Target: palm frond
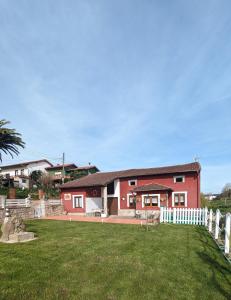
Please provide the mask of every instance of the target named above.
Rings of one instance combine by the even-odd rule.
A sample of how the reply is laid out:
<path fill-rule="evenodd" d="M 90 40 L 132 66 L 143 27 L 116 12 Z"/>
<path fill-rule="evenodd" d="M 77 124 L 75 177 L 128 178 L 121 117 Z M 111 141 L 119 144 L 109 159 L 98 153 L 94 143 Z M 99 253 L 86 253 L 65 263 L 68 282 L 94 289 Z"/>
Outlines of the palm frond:
<path fill-rule="evenodd" d="M 4 120 L 6 119 L 2 119 L 1 121 L 0 119 L 0 161 L 2 161 L 2 156 L 1 151 L 6 154 L 8 154 L 13 158 L 14 155 L 18 155 L 19 153 L 19 147 L 24 148 L 25 146 L 25 144 L 22 139 L 20 133 L 16 132 L 16 130 L 5 127 L 5 125 L 7 125 L 11 122 Z"/>

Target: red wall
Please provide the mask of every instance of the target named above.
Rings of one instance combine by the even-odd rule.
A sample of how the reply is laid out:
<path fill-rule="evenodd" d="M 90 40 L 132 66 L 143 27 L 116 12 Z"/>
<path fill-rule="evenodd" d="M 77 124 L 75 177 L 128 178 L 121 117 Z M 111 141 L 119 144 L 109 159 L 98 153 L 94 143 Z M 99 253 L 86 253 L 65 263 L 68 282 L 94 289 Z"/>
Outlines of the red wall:
<path fill-rule="evenodd" d="M 176 174 L 144 176 L 133 178 L 128 178 L 120 179 L 120 209 L 129 209 L 129 206 L 127 206 L 127 194 L 131 192 L 134 186 L 128 186 L 128 180 L 133 179 L 137 179 L 137 186 L 153 183 L 165 185 L 172 188 L 173 192 L 182 191 L 187 191 L 187 208 L 195 208 L 200 207 L 200 175 L 195 172 L 191 172 L 193 173 L 181 174 L 185 176 L 185 183 L 175 183 L 173 178 Z M 61 195 L 64 205 L 64 209 L 68 212 L 77 212 L 81 213 L 85 212 L 85 197 L 101 197 L 101 187 L 93 187 L 91 188 L 82 188 L 68 189 L 62 190 Z M 84 199 L 84 208 L 73 208 L 72 197 L 74 195 L 83 195 Z M 148 210 L 159 209 L 159 207 L 142 207 L 141 196 L 143 194 L 148 194 L 148 192 L 144 192 L 142 193 L 137 193 L 137 202 L 136 206 L 138 210 Z M 160 198 L 165 200 L 160 202 L 160 206 L 167 206 L 166 195 L 166 191 L 156 191 L 154 192 L 149 192 L 149 194 L 160 194 Z M 172 193 L 171 190 L 168 194 L 168 206 L 172 208 L 172 199 L 171 195 Z M 64 193 L 71 193 L 71 200 L 64 200 Z M 122 199 L 125 198 L 125 200 Z"/>
<path fill-rule="evenodd" d="M 86 197 L 101 197 L 101 188 L 97 187 L 93 187 L 95 188 L 84 188 L 66 189 L 61 191 L 61 198 L 63 202 L 64 206 L 64 210 L 68 212 L 72 212 L 81 213 L 85 212 L 85 206 L 86 208 L 85 201 Z M 84 207 L 82 208 L 73 208 L 72 196 L 74 195 L 83 195 L 83 201 Z M 64 198 L 64 194 L 71 194 L 71 200 L 65 200 Z"/>
<path fill-rule="evenodd" d="M 181 191 L 187 191 L 187 207 L 191 208 L 195 208 L 200 207 L 200 176 L 195 172 L 193 173 L 187 173 L 185 176 L 185 183 L 174 183 L 174 179 L 173 177 L 178 174 L 174 174 L 170 175 L 148 176 L 136 177 L 137 181 L 137 186 L 153 183 L 164 185 L 170 187 L 174 192 Z M 125 178 L 120 180 L 120 209 L 130 209 L 127 205 L 127 194 L 130 193 L 134 186 L 128 186 L 128 180 L 132 178 Z M 166 198 L 166 192 L 160 191 L 156 191 L 154 192 L 149 192 L 137 193 L 137 200 L 139 200 L 141 194 L 160 194 L 160 198 Z M 172 208 L 172 195 L 171 197 L 172 192 L 168 192 L 168 206 Z M 137 201 L 137 209 L 159 209 L 157 208 L 148 208 L 146 207 L 142 208 L 141 201 Z M 159 203 L 163 206 L 167 205 L 166 201 L 165 201 Z M 122 200 L 123 197 L 126 200 Z"/>

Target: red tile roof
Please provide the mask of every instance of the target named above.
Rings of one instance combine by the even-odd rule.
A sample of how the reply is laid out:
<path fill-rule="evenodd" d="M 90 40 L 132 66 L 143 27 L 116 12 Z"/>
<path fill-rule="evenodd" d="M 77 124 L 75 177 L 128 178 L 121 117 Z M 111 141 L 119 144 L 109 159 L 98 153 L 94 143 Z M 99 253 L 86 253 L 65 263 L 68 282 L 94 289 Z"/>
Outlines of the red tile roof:
<path fill-rule="evenodd" d="M 48 167 L 47 166 L 46 170 L 50 170 L 61 169 L 63 168 L 63 165 L 61 164 L 59 164 L 54 166 Z M 78 167 L 74 164 L 64 164 L 64 168 L 69 167 L 74 168 Z"/>
<path fill-rule="evenodd" d="M 190 172 L 199 172 L 201 168 L 199 163 L 196 162 L 192 163 L 180 165 L 154 168 L 137 169 L 133 169 L 111 172 L 100 172 L 88 175 L 76 180 L 68 182 L 60 186 L 61 189 L 72 188 L 84 187 L 97 186 L 105 186 L 109 183 L 116 179 L 121 178 L 128 178 L 140 176 L 156 175 L 165 174 L 172 174 Z"/>
<path fill-rule="evenodd" d="M 79 166 L 75 168 L 69 170 L 69 171 L 82 170 L 87 170 L 94 169 L 94 168 L 99 171 L 99 169 L 94 165 L 90 165 L 86 166 Z"/>
<path fill-rule="evenodd" d="M 154 184 L 148 184 L 136 187 L 131 191 L 135 192 L 150 191 L 159 191 L 163 190 L 165 191 L 169 190 L 173 190 L 170 187 L 158 184 L 156 184 L 152 183 Z"/>

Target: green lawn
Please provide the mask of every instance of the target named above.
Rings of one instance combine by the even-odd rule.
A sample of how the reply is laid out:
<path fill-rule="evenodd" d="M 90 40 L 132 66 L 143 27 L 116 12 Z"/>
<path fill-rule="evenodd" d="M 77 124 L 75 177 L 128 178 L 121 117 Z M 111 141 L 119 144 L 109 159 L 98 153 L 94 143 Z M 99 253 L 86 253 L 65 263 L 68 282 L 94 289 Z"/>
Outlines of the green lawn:
<path fill-rule="evenodd" d="M 153 227 L 148 231 L 138 225 L 127 225 L 36 220 L 27 222 L 27 229 L 36 233 L 39 239 L 28 243 L 14 244 L 0 244 L 0 299 L 104 299 L 200 299 L 230 299 L 231 291 L 231 267 L 225 260 L 204 228 L 187 225 L 162 225 Z"/>

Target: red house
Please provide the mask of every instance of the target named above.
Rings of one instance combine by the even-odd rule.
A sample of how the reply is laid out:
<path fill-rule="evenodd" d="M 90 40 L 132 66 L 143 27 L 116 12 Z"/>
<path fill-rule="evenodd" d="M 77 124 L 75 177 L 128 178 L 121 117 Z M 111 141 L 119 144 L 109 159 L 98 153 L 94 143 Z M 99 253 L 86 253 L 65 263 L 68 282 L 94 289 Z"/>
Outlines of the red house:
<path fill-rule="evenodd" d="M 113 172 L 101 172 L 89 175 L 73 181 L 65 183 L 61 187 L 61 196 L 67 213 L 80 215 L 91 214 L 97 211 L 101 211 L 107 215 L 131 216 L 135 216 L 138 212 L 141 216 L 147 214 L 147 211 L 153 213 L 160 210 L 160 207 L 181 207 L 196 208 L 200 207 L 200 172 L 201 168 L 199 163 L 196 162 L 187 164 L 163 167 L 139 169 L 132 169 Z"/>

